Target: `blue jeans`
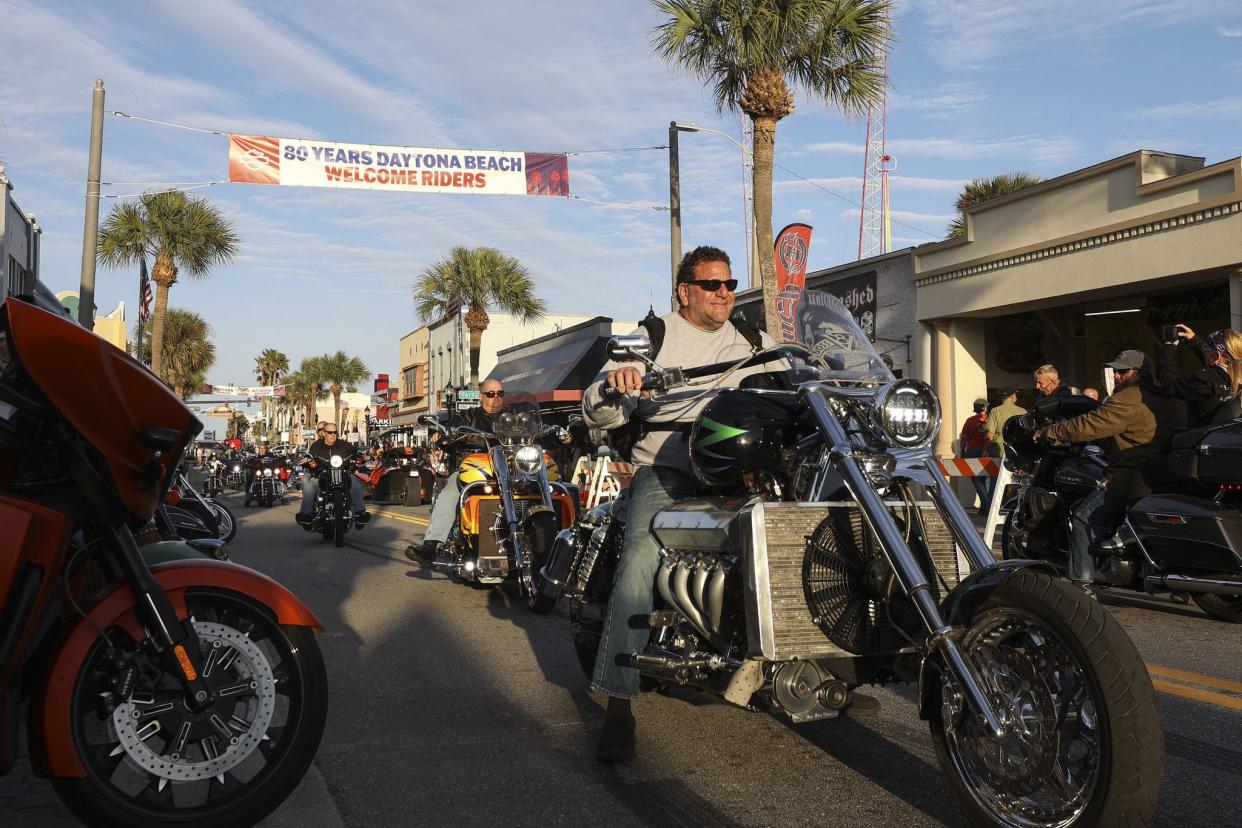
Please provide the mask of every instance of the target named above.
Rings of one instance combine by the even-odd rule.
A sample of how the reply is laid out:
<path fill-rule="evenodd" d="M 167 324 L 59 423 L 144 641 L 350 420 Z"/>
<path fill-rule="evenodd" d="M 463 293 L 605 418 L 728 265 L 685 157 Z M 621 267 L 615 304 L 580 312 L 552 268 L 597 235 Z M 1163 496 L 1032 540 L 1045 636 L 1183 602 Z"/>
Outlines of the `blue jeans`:
<path fill-rule="evenodd" d="M 1071 580 L 1078 582 L 1090 582 L 1095 579 L 1096 571 L 1094 554 L 1100 542 L 1112 536 L 1124 515 L 1127 497 L 1124 491 L 1102 487 L 1094 490 L 1075 506 L 1072 513 L 1072 525 L 1068 574 Z"/>
<path fill-rule="evenodd" d="M 988 476 L 972 476 L 971 481 L 980 500 L 981 508 L 986 509 L 990 502 L 992 490 L 995 484 L 995 478 Z M 963 458 L 978 458 L 989 456 L 986 450 L 982 448 L 965 448 L 962 453 Z"/>
<path fill-rule="evenodd" d="M 659 554 L 660 545 L 650 529 L 654 515 L 677 500 L 692 496 L 697 488 L 696 481 L 689 475 L 671 468 L 643 466 L 636 472 L 629 487 L 630 503 L 622 551 L 615 575 L 592 679 L 591 687 L 610 696 L 633 699 L 639 698 L 639 670 L 618 664 L 618 659 L 643 651 L 648 642 L 650 631 L 648 620 L 654 608 L 655 594 L 655 577 L 660 563 Z"/>
<path fill-rule="evenodd" d="M 302 503 L 299 511 L 303 514 L 313 514 L 315 499 L 320 490 L 317 478 L 306 477 L 303 481 L 302 488 Z M 359 481 L 351 476 L 349 480 L 349 493 L 352 511 L 357 514 L 366 510 L 363 493 Z"/>
<path fill-rule="evenodd" d="M 456 473 L 452 473 L 445 481 L 440 491 L 435 498 L 428 527 L 424 537 L 424 542 L 432 542 L 444 543 L 447 539 L 456 517 L 460 490 Z"/>

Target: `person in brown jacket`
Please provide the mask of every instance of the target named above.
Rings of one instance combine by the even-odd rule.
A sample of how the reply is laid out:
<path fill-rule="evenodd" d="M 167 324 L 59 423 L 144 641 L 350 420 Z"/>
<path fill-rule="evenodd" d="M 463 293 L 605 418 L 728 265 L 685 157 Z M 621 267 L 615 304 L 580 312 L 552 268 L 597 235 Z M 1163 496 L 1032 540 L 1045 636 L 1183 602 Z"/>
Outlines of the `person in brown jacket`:
<path fill-rule="evenodd" d="M 1105 484 L 1081 500 L 1073 509 L 1069 571 L 1070 579 L 1089 591 L 1095 576 L 1094 554 L 1100 542 L 1111 536 L 1124 515 L 1130 491 L 1137 473 L 1135 467 L 1140 461 L 1157 453 L 1155 416 L 1143 401 L 1141 390 L 1137 383 L 1142 369 L 1148 360 L 1144 354 L 1135 350 L 1125 350 L 1105 366 L 1113 370 L 1115 381 L 1114 391 L 1099 408 L 1042 430 L 1042 436 L 1052 440 L 1077 443 L 1112 438 L 1114 446 L 1113 461 L 1105 473 Z"/>

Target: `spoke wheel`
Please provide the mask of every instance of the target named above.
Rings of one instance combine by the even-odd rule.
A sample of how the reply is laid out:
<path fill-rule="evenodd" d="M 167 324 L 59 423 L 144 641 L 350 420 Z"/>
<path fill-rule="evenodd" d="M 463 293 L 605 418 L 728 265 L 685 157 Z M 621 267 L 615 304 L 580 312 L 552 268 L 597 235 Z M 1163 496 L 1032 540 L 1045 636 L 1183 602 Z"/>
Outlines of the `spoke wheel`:
<path fill-rule="evenodd" d="M 243 594 L 204 589 L 188 593 L 187 601 L 204 656 L 201 673 L 218 699 L 202 712 L 189 709 L 176 679 L 165 671 L 149 643 L 134 641 L 117 627 L 108 630 L 115 652 L 100 641 L 88 654 L 76 683 L 72 716 L 73 735 L 87 775 L 84 779 L 53 779 L 59 794 L 76 814 L 89 824 L 148 825 L 252 825 L 280 804 L 301 779 L 317 750 L 326 717 L 326 677 L 316 641 L 307 629 L 281 627 L 262 604 Z M 138 672 L 132 693 L 109 711 L 100 707 L 100 694 L 115 689 L 116 656 L 128 653 Z"/>
<path fill-rule="evenodd" d="M 1032 569 L 1012 574 L 983 605 L 960 642 L 1006 732 L 999 740 L 984 733 L 976 715 L 968 709 L 955 682 L 942 672 L 939 707 L 930 711 L 939 760 L 961 805 L 974 824 L 1034 828 L 1112 824 L 1146 824 L 1154 810 L 1163 770 L 1163 735 L 1150 679 L 1132 643 L 1113 619 L 1096 602 L 1064 582 Z"/>

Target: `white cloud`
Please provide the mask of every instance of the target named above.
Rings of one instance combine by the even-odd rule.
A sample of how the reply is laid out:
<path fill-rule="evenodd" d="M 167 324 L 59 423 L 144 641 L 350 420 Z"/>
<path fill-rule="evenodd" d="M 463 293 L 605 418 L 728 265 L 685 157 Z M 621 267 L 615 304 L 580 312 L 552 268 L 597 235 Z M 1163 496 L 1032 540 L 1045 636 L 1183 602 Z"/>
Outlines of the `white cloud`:
<path fill-rule="evenodd" d="M 1057 164 L 1080 157 L 1084 149 L 1082 139 L 1067 135 L 1031 135 L 996 139 L 947 138 L 935 137 L 903 139 L 897 138 L 886 141 L 886 150 L 899 160 L 905 157 L 964 160 L 1006 157 L 1029 159 L 1042 164 Z M 804 150 L 831 154 L 857 154 L 857 146 L 846 142 L 822 142 L 806 144 Z"/>
<path fill-rule="evenodd" d="M 1215 29 L 1218 34 L 1227 38 L 1238 38 L 1242 37 L 1242 26 L 1229 28 L 1219 24 Z"/>
<path fill-rule="evenodd" d="M 907 93 L 895 88 L 888 93 L 887 106 L 888 112 L 899 112 L 905 110 L 923 112 L 928 118 L 958 118 L 965 112 L 975 109 L 990 97 L 975 81 L 959 81 L 945 82 L 931 91 Z"/>
<path fill-rule="evenodd" d="M 1229 117 L 1242 115 L 1242 98 L 1235 97 L 1206 101 L 1189 101 L 1147 108 L 1134 114 L 1134 118 L 1176 120 L 1194 117 Z"/>
<path fill-rule="evenodd" d="M 890 190 L 895 193 L 905 191 L 939 194 L 955 194 L 960 191 L 965 182 L 961 179 L 945 179 L 890 175 L 889 180 Z M 850 199 L 856 199 L 862 185 L 862 177 L 810 178 L 811 183 L 799 180 L 783 180 L 774 183 L 774 188 L 780 190 L 810 190 L 820 186 L 836 192 L 852 194 Z"/>

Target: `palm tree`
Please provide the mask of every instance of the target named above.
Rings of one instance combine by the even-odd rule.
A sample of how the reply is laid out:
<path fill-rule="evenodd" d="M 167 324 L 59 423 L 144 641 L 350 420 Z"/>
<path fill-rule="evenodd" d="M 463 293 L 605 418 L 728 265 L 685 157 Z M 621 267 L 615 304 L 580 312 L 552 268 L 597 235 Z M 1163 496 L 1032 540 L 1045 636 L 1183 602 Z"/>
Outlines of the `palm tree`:
<path fill-rule="evenodd" d="M 210 341 L 211 327 L 198 314 L 180 308 L 169 308 L 166 313 L 165 324 L 166 335 L 161 354 L 161 378 L 184 400 L 197 393 L 202 386 L 207 372 L 214 363 L 216 355 L 214 344 Z M 146 334 L 151 331 L 154 320 L 150 319 L 138 329 L 137 343 L 138 357 L 142 362 L 152 361 L 152 340 Z"/>
<path fill-rule="evenodd" d="M 370 378 L 371 374 L 359 357 L 351 357 L 341 350 L 333 354 L 326 354 L 316 358 L 318 372 L 316 376 L 321 382 L 328 386 L 334 401 L 334 421 L 339 423 L 341 406 L 340 397 L 343 390 L 356 391 L 359 384 Z"/>
<path fill-rule="evenodd" d="M 116 268 L 144 263 L 148 256 L 154 260 L 150 278 L 157 284 L 152 330 L 152 372 L 162 377 L 162 359 L 169 291 L 181 272 L 196 277 L 205 276 L 212 266 L 228 263 L 236 253 L 237 239 L 231 226 L 208 201 L 179 191 L 145 193 L 135 202 L 125 202 L 115 207 L 100 228 L 98 236 L 98 261 L 106 266 Z"/>
<path fill-rule="evenodd" d="M 288 373 L 289 363 L 287 355 L 275 349 L 267 348 L 255 360 L 255 376 L 260 386 L 272 386 L 277 384 L 282 376 Z M 260 400 L 262 416 L 265 424 L 269 424 L 274 412 L 274 398 L 264 397 Z"/>
<path fill-rule="evenodd" d="M 772 227 L 772 167 L 777 122 L 795 111 L 792 87 L 800 87 L 850 116 L 860 115 L 881 99 L 886 81 L 882 64 L 887 41 L 889 0 L 652 0 L 657 9 L 669 18 L 655 29 L 654 46 L 661 57 L 690 71 L 704 82 L 712 84 L 718 112 L 742 110 L 753 122 L 753 206 L 767 330 L 778 340 L 782 339 L 775 304 L 776 282 Z"/>
<path fill-rule="evenodd" d="M 967 183 L 954 204 L 958 214 L 948 225 L 948 238 L 958 238 L 964 236 L 966 231 L 965 212 L 969 207 L 1002 195 L 1012 193 L 1040 182 L 1041 178 L 1033 173 L 1015 172 L 991 177 L 976 178 Z"/>
<path fill-rule="evenodd" d="M 300 363 L 298 371 L 286 376 L 284 380 L 285 402 L 295 410 L 300 407 L 305 415 L 305 425 L 313 428 L 316 420 L 316 405 L 318 401 L 327 398 L 328 392 L 319 378 L 318 358 L 304 358 Z"/>
<path fill-rule="evenodd" d="M 420 275 L 414 289 L 416 312 L 424 322 L 441 315 L 459 312 L 464 305 L 467 309 L 464 320 L 470 334 L 471 387 L 478 388 L 481 338 L 490 321 L 487 311 L 489 307 L 514 314 L 524 322 L 535 321 L 545 316 L 545 303 L 535 295 L 533 281 L 524 266 L 515 258 L 489 247 L 468 248 L 453 247 L 447 258 L 428 266 Z"/>

